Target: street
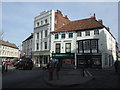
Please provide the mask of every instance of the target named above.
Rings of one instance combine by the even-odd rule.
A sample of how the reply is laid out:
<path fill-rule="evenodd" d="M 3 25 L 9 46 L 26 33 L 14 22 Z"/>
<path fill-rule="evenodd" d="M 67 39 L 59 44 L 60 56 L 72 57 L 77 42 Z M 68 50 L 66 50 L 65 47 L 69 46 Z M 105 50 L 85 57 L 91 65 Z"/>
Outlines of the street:
<path fill-rule="evenodd" d="M 52 87 L 44 83 L 43 76 L 43 70 L 39 69 L 35 69 L 33 70 L 15 70 L 5 73 L 4 73 L 2 78 L 3 80 L 2 79 L 3 83 L 3 88 L 45 88 L 48 87 L 48 88 Z"/>
<path fill-rule="evenodd" d="M 3 82 L 3 88 L 2 86 L 3 90 L 5 88 L 56 88 L 55 86 L 51 86 L 46 83 L 45 83 L 43 78 L 45 73 L 47 72 L 39 68 L 35 68 L 37 69 L 29 70 L 17 70 L 15 69 L 7 72 L 2 75 L 3 77 L 2 76 Z M 119 74 L 115 73 L 114 70 L 115 69 L 105 70 L 101 70 L 93 69 L 95 70 L 89 69 L 89 72 L 93 73 L 91 74 L 96 78 L 94 79 L 93 80 L 86 83 L 74 86 L 66 87 L 69 88 L 120 88 L 119 83 L 120 85 L 120 78 Z M 63 73 L 68 71 L 65 71 L 61 73 Z M 57 88 L 61 88 L 63 87 L 59 87 Z M 46 78 L 48 78 L 47 76 Z"/>

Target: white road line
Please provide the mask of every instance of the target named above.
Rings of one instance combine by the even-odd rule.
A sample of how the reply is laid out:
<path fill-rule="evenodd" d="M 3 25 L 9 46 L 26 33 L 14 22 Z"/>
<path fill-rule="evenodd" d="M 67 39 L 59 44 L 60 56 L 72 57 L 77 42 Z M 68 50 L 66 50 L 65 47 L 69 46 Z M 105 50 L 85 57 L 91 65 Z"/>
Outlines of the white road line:
<path fill-rule="evenodd" d="M 88 76 L 92 76 L 92 75 L 88 70 L 87 73 L 90 75 Z"/>

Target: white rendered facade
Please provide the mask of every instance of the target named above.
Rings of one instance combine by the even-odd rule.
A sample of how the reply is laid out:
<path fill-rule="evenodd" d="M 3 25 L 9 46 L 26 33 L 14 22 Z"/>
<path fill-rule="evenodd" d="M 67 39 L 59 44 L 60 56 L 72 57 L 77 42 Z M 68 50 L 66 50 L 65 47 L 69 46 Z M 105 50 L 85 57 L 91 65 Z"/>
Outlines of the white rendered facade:
<path fill-rule="evenodd" d="M 32 45 L 33 41 L 33 34 L 31 34 L 27 39 L 22 42 L 22 56 L 24 56 L 24 55 L 30 58 L 32 58 L 32 51 L 33 45 L 32 47 L 33 43 Z"/>
<path fill-rule="evenodd" d="M 78 60 L 77 62 L 77 56 L 80 55 L 81 55 L 80 58 L 83 55 L 89 54 L 92 55 L 101 55 L 101 67 L 104 68 L 108 67 L 113 65 L 113 63 L 116 59 L 117 58 L 116 55 L 116 41 L 115 39 L 106 28 L 100 28 L 102 29 L 98 29 L 99 33 L 100 34 L 94 35 L 94 30 L 96 29 L 91 30 L 87 30 L 90 31 L 90 36 L 86 36 L 85 34 L 86 30 L 80 31 L 73 31 L 67 32 L 52 33 L 51 36 L 51 54 L 52 52 L 56 53 L 56 44 L 59 43 L 61 47 L 60 48 L 60 53 L 66 53 L 65 47 L 66 43 L 71 43 L 71 53 L 75 53 L 75 68 L 78 64 L 77 65 Z M 84 51 L 84 54 L 80 53 L 81 51 L 78 53 L 78 42 L 76 41 L 87 40 L 89 39 L 90 40 L 98 40 L 98 52 L 95 50 L 92 51 L 92 54 L 90 54 L 90 52 L 88 50 Z M 73 37 L 71 38 L 68 37 L 69 33 L 73 33 Z M 63 33 L 65 34 L 65 38 L 61 38 L 61 36 Z M 55 34 L 58 34 L 58 39 L 55 39 Z M 77 32 L 78 33 L 81 32 L 81 36 L 77 36 Z"/>
<path fill-rule="evenodd" d="M 51 11 L 45 11 L 41 12 L 39 16 L 35 17 L 34 22 L 34 28 L 33 43 L 33 58 L 36 64 L 38 64 L 39 67 L 41 62 L 43 66 L 48 63 L 48 61 L 50 57 L 49 58 L 50 52 L 50 47 L 51 49 L 50 45 L 51 39 L 50 32 L 53 31 L 54 31 L 54 26 L 55 14 L 54 10 L 49 10 Z"/>
<path fill-rule="evenodd" d="M 9 60 L 13 59 L 12 60 L 15 58 L 19 58 L 20 56 L 20 52 L 18 48 L 17 47 L 13 47 L 10 45 L 8 45 L 0 44 L 0 59 L 1 57 L 2 61 Z"/>

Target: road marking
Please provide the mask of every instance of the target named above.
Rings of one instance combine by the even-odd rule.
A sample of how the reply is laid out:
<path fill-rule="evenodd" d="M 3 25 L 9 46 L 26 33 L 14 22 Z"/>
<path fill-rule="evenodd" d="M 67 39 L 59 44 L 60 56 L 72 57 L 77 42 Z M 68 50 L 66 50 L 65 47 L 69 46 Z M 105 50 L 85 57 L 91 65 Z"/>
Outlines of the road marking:
<path fill-rule="evenodd" d="M 92 75 L 88 70 L 87 73 L 90 75 L 88 76 L 92 76 Z"/>

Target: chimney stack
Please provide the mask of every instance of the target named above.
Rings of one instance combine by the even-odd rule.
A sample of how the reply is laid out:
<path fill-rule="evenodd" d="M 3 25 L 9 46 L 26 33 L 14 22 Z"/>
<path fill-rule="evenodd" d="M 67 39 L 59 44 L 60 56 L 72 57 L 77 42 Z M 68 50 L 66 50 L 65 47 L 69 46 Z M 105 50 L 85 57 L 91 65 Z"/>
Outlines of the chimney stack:
<path fill-rule="evenodd" d="M 96 17 L 95 12 L 93 16 L 91 16 L 91 18 L 96 19 Z"/>
<path fill-rule="evenodd" d="M 106 27 L 109 32 L 110 30 L 110 28 L 108 27 Z"/>
<path fill-rule="evenodd" d="M 103 24 L 103 21 L 100 19 L 97 21 L 101 24 Z"/>

